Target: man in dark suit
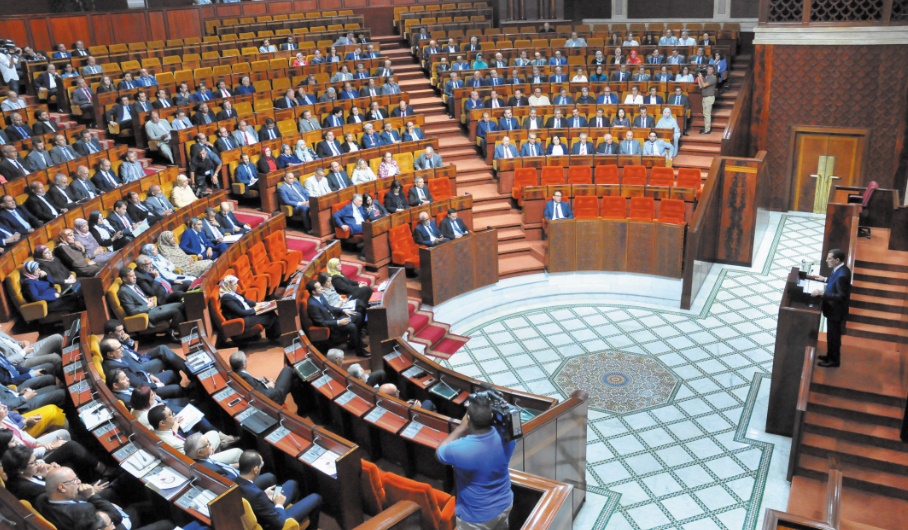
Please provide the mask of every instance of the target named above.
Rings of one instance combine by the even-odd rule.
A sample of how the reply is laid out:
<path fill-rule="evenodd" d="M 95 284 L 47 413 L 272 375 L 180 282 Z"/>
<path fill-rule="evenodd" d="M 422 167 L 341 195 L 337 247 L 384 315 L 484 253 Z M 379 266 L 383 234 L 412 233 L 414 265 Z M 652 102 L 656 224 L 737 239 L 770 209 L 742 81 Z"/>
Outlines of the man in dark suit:
<path fill-rule="evenodd" d="M 281 370 L 276 380 L 272 381 L 267 378 L 261 378 L 254 376 L 247 371 L 247 357 L 243 351 L 239 350 L 230 355 L 229 360 L 231 370 L 252 387 L 256 391 L 260 392 L 271 400 L 280 405 L 284 403 L 288 394 L 295 388 L 295 383 L 298 379 L 293 368 L 289 366 L 284 366 Z M 222 303 L 231 298 L 227 297 L 222 297 Z"/>
<path fill-rule="evenodd" d="M 32 140 L 32 150 L 26 155 L 25 160 L 28 170 L 33 171 L 38 171 L 45 170 L 55 164 L 50 153 L 47 151 L 44 140 L 39 137 L 37 137 Z"/>
<path fill-rule="evenodd" d="M 31 128 L 23 119 L 19 113 L 14 113 L 10 118 L 10 125 L 6 129 L 7 136 L 11 142 L 15 142 L 35 136 Z"/>
<path fill-rule="evenodd" d="M 227 129 L 226 127 L 220 127 L 218 131 L 218 138 L 214 145 L 218 153 L 222 153 L 240 147 L 236 140 Z"/>
<path fill-rule="evenodd" d="M 213 111 L 211 111 L 206 102 L 199 105 L 197 112 L 192 115 L 191 122 L 196 126 L 208 124 L 215 122 L 217 118 Z"/>
<path fill-rule="evenodd" d="M 127 196 L 127 215 L 132 219 L 139 223 L 146 220 L 151 225 L 156 223 L 161 220 L 161 217 L 156 214 L 143 204 L 138 193 L 134 191 L 130 191 Z"/>
<path fill-rule="evenodd" d="M 217 82 L 217 86 L 213 92 L 213 95 L 218 98 L 229 98 L 233 97 L 233 96 L 225 81 L 221 80 Z"/>
<path fill-rule="evenodd" d="M 120 370 L 126 375 L 132 387 L 137 388 L 146 385 L 154 389 L 156 394 L 163 399 L 182 398 L 185 393 L 180 384 L 180 374 L 172 370 L 159 370 L 155 373 L 145 369 L 139 362 L 125 355 L 123 346 L 116 338 L 105 337 L 100 340 L 99 346 L 102 359 L 102 367 L 106 377 L 111 377 L 114 370 Z M 125 284 L 120 287 L 120 291 L 126 290 L 130 293 L 136 294 L 132 289 L 138 289 L 137 284 L 127 288 Z"/>
<path fill-rule="evenodd" d="M 114 204 L 113 210 L 107 219 L 116 231 L 130 234 L 136 223 L 127 213 L 127 203 L 123 200 L 117 200 Z"/>
<path fill-rule="evenodd" d="M 42 182 L 36 181 L 29 186 L 31 192 L 26 200 L 24 204 L 26 210 L 30 212 L 37 218 L 43 222 L 46 223 L 54 219 L 67 210 L 60 210 L 53 206 L 49 199 L 46 195 L 46 191 Z"/>
<path fill-rule="evenodd" d="M 596 151 L 597 154 L 613 155 L 617 155 L 619 152 L 619 147 L 617 143 L 613 141 L 612 135 L 608 133 L 604 135 L 603 142 L 599 144 L 599 145 Z"/>
<path fill-rule="evenodd" d="M 344 116 L 344 112 L 343 108 L 335 107 L 331 111 L 324 121 L 321 127 L 326 128 L 341 127 L 345 124 Z"/>
<path fill-rule="evenodd" d="M 182 302 L 183 294 L 187 288 L 186 284 L 180 283 L 171 283 L 164 279 L 159 277 L 153 266 L 151 259 L 145 255 L 141 255 L 136 258 L 136 267 L 135 272 L 139 288 L 146 293 L 152 293 L 156 298 L 164 303 L 177 303 Z"/>
<path fill-rule="evenodd" d="M 53 179 L 53 185 L 50 186 L 47 192 L 47 197 L 57 210 L 69 210 L 77 206 L 78 199 L 67 186 L 67 179 L 66 175 L 62 173 L 57 173 Z"/>
<path fill-rule="evenodd" d="M 133 112 L 130 105 L 128 96 L 123 95 L 119 98 L 118 103 L 114 105 L 108 113 L 108 121 L 118 123 L 121 130 L 132 127 Z"/>
<path fill-rule="evenodd" d="M 133 104 L 133 111 L 135 116 L 142 115 L 146 114 L 152 110 L 153 110 L 152 104 L 148 101 L 146 92 L 138 92 L 136 95 L 136 100 Z"/>
<path fill-rule="evenodd" d="M 450 240 L 443 236 L 439 228 L 434 220 L 430 218 L 429 213 L 424 211 L 419 213 L 419 222 L 413 232 L 414 241 L 419 245 L 430 246 L 437 246 Z"/>
<path fill-rule="evenodd" d="M 579 134 L 578 141 L 574 143 L 571 149 L 571 154 L 586 155 L 590 155 L 594 153 L 594 144 L 588 140 L 588 136 L 586 132 Z"/>
<path fill-rule="evenodd" d="M 415 114 L 412 108 L 408 104 L 406 100 L 401 100 L 397 108 L 392 111 L 392 117 L 410 117 Z"/>
<path fill-rule="evenodd" d="M 198 218 L 194 218 L 190 220 L 190 228 L 182 233 L 180 241 L 180 248 L 189 255 L 195 255 L 202 259 L 215 259 L 226 251 L 228 247 L 224 242 L 216 245 L 207 238 L 204 233 L 202 220 Z"/>
<path fill-rule="evenodd" d="M 810 294 L 815 297 L 821 297 L 822 301 L 821 310 L 827 321 L 827 355 L 819 357 L 820 361 L 817 366 L 826 367 L 839 367 L 841 356 L 841 337 L 845 330 L 849 309 L 852 274 L 850 269 L 845 265 L 846 255 L 842 249 L 831 249 L 828 253 L 825 261 L 831 272 L 827 279 L 820 276 L 810 278 L 827 282 L 824 290 L 816 289 Z"/>
<path fill-rule="evenodd" d="M 10 232 L 18 233 L 23 236 L 33 232 L 37 228 L 43 226 L 43 223 L 26 209 L 22 207 L 17 206 L 15 199 L 9 195 L 4 195 L 0 201 L 0 207 L 3 207 L 0 211 L 0 223 L 6 226 Z"/>
<path fill-rule="evenodd" d="M 389 115 L 386 111 L 382 109 L 380 105 L 377 101 L 373 101 L 370 106 L 370 110 L 367 114 L 367 121 L 373 121 L 382 120 L 388 117 Z"/>
<path fill-rule="evenodd" d="M 274 107 L 281 109 L 286 109 L 295 107 L 299 105 L 296 98 L 295 92 L 293 88 L 288 88 L 284 96 L 284 97 L 279 98 L 274 101 Z"/>
<path fill-rule="evenodd" d="M 34 116 L 36 120 L 32 128 L 35 136 L 58 132 L 60 128 L 50 120 L 48 112 L 42 109 L 40 109 L 35 111 Z"/>
<path fill-rule="evenodd" d="M 154 347 L 141 354 L 135 350 L 138 346 L 136 342 L 125 330 L 124 324 L 120 321 L 115 319 L 105 321 L 104 328 L 104 337 L 118 340 L 123 350 L 123 357 L 129 360 L 130 364 L 136 369 L 157 373 L 165 369 L 186 374 L 190 379 L 192 375 L 188 369 L 185 360 L 164 344 Z M 204 430 L 216 430 L 212 427 Z"/>
<path fill-rule="evenodd" d="M 572 219 L 574 218 L 573 213 L 569 204 L 565 202 L 562 202 L 562 193 L 560 190 L 556 190 L 553 195 L 553 199 L 547 202 L 543 214 L 544 218 L 549 220 Z"/>
<path fill-rule="evenodd" d="M 273 119 L 271 118 L 267 118 L 264 125 L 259 129 L 258 134 L 260 141 L 276 139 L 282 137 L 280 130 L 277 127 Z"/>
<path fill-rule="evenodd" d="M 103 148 L 98 139 L 92 135 L 88 129 L 81 131 L 79 140 L 72 144 L 72 148 L 81 156 L 87 156 L 90 154 L 100 152 Z"/>
<path fill-rule="evenodd" d="M 101 191 L 102 193 L 110 191 L 123 184 L 122 182 L 112 170 L 110 160 L 104 159 L 99 164 L 98 170 L 92 178 L 91 180 L 97 189 Z"/>
<path fill-rule="evenodd" d="M 529 104 L 528 100 L 523 94 L 521 89 L 514 89 L 514 95 L 509 98 L 507 102 L 507 106 L 512 107 L 528 106 Z"/>
<path fill-rule="evenodd" d="M 186 321 L 182 304 L 174 303 L 159 305 L 157 299 L 145 293 L 138 287 L 134 269 L 125 266 L 120 269 L 119 275 L 123 283 L 118 291 L 118 298 L 124 310 L 128 316 L 139 314 L 147 314 L 149 318 L 149 324 L 153 326 L 165 321 L 169 322 L 171 330 L 170 339 L 178 342 L 177 336 L 180 322 Z M 159 392 L 157 393 L 163 397 L 164 395 Z"/>
<path fill-rule="evenodd" d="M 360 337 L 360 329 L 363 324 L 361 316 L 356 311 L 343 309 L 331 306 L 323 294 L 323 289 L 320 283 L 311 279 L 306 285 L 309 294 L 307 312 L 309 318 L 314 326 L 328 327 L 333 333 L 337 333 L 346 338 L 348 343 L 354 350 L 357 355 L 368 357 L 369 353 L 365 350 Z"/>
<path fill-rule="evenodd" d="M 339 162 L 333 161 L 330 165 L 329 170 L 326 176 L 330 187 L 334 192 L 344 188 L 353 186 L 353 184 L 346 172 L 342 168 Z"/>
<path fill-rule="evenodd" d="M 232 103 L 228 100 L 224 100 L 222 104 L 222 108 L 216 115 L 217 121 L 228 120 L 234 120 L 238 117 L 236 110 L 232 108 Z"/>
<path fill-rule="evenodd" d="M 545 152 L 545 147 L 541 141 L 537 140 L 536 133 L 531 132 L 528 136 L 528 140 L 521 146 L 520 156 L 523 157 L 542 156 Z"/>
<path fill-rule="evenodd" d="M 27 175 L 31 172 L 27 168 L 27 161 L 19 156 L 17 149 L 11 145 L 5 145 L 3 148 L 3 158 L 0 162 L 0 176 L 1 174 L 0 183 L 5 183 Z"/>
<path fill-rule="evenodd" d="M 637 128 L 655 128 L 655 119 L 647 114 L 647 107 L 643 106 L 639 106 L 639 115 L 633 120 L 632 127 Z"/>
<path fill-rule="evenodd" d="M 168 98 L 166 90 L 162 89 L 157 91 L 156 96 L 156 100 L 152 103 L 152 107 L 155 109 L 169 108 L 175 106 L 172 100 Z"/>
<path fill-rule="evenodd" d="M 410 188 L 408 195 L 408 203 L 413 207 L 431 203 L 433 199 L 429 190 L 425 185 L 424 177 L 417 176 L 414 182 L 414 186 Z"/>
<path fill-rule="evenodd" d="M 449 208 L 447 217 L 442 220 L 440 227 L 440 231 L 444 237 L 453 240 L 464 236 L 470 233 L 470 232 L 463 220 L 458 217 L 458 211 L 454 208 Z"/>
<path fill-rule="evenodd" d="M 300 491 L 296 480 L 289 480 L 282 485 L 280 492 L 275 492 L 275 485 L 263 490 L 255 484 L 265 463 L 260 454 L 252 450 L 248 450 L 243 452 L 239 460 L 239 470 L 240 476 L 235 479 L 243 498 L 247 500 L 258 522 L 264 530 L 281 530 L 284 526 L 286 520 L 291 518 L 299 522 L 309 519 L 309 528 L 318 528 L 319 510 L 323 500 L 319 494 L 311 494 L 301 499 L 297 499 Z M 285 508 L 284 504 L 292 504 L 289 508 Z"/>
<path fill-rule="evenodd" d="M 316 153 L 320 158 L 325 158 L 339 156 L 343 153 L 340 143 L 335 138 L 333 131 L 327 131 L 323 140 L 317 144 Z"/>
<path fill-rule="evenodd" d="M 83 201 L 91 199 L 98 196 L 101 192 L 89 177 L 89 169 L 85 166 L 78 166 L 75 176 L 69 187 L 70 194 L 74 197 L 76 201 Z"/>
<path fill-rule="evenodd" d="M 41 89 L 46 89 L 48 94 L 48 99 L 55 97 L 57 98 L 56 107 L 59 108 L 59 99 L 60 95 L 63 91 L 63 79 L 57 74 L 55 65 L 51 63 L 48 66 L 46 71 L 39 74 L 35 81 L 36 88 Z"/>
<path fill-rule="evenodd" d="M 250 225 L 239 220 L 233 212 L 233 202 L 225 201 L 220 204 L 219 212 L 217 213 L 216 220 L 224 231 L 233 234 L 242 234 L 251 231 L 251 227 Z"/>
<path fill-rule="evenodd" d="M 198 103 L 212 100 L 214 98 L 214 94 L 209 90 L 204 82 L 200 82 L 197 91 L 191 95 L 191 101 Z"/>

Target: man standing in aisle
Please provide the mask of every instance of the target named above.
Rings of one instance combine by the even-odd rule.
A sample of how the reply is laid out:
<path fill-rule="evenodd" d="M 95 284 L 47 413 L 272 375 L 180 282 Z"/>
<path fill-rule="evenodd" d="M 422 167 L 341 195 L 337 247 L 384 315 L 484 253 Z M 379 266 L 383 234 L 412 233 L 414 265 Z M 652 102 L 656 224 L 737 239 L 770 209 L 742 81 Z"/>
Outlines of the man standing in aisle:
<path fill-rule="evenodd" d="M 827 282 L 824 290 L 817 289 L 812 292 L 812 296 L 822 298 L 822 312 L 827 321 L 827 355 L 819 357 L 820 361 L 817 366 L 834 368 L 840 366 L 841 337 L 844 332 L 848 315 L 852 272 L 845 264 L 846 254 L 842 249 L 833 249 L 828 252 L 826 259 L 826 265 L 832 270 L 828 278 L 812 277 L 814 279 Z"/>
<path fill-rule="evenodd" d="M 703 111 L 704 115 L 704 127 L 700 134 L 707 134 L 711 132 L 711 115 L 712 109 L 715 99 L 717 80 L 715 73 L 715 69 L 713 65 L 708 64 L 705 77 L 702 72 L 698 73 L 697 82 L 701 90 Z"/>

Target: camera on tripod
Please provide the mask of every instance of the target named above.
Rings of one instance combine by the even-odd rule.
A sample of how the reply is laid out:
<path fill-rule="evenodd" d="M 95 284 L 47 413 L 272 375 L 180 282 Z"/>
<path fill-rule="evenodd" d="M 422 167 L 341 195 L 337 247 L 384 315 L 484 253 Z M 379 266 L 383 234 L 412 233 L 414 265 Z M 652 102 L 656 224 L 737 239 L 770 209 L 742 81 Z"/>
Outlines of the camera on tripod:
<path fill-rule="evenodd" d="M 507 402 L 499 392 L 490 388 L 485 389 L 468 395 L 470 402 L 476 402 L 484 406 L 488 406 L 492 414 L 492 425 L 497 428 L 505 443 L 515 439 L 521 438 L 523 434 L 520 408 Z"/>

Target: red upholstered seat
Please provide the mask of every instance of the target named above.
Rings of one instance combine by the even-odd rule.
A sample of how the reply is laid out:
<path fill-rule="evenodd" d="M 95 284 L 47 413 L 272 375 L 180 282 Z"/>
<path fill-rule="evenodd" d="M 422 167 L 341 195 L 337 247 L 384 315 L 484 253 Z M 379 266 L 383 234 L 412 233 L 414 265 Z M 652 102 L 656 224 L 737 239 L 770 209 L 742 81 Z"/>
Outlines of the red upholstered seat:
<path fill-rule="evenodd" d="M 366 460 L 362 460 L 361 491 L 361 496 L 363 503 L 363 508 L 366 513 L 370 515 L 375 515 L 384 509 L 386 500 L 386 495 L 382 480 L 382 472 L 376 465 Z"/>
<path fill-rule="evenodd" d="M 684 201 L 677 199 L 661 199 L 659 206 L 659 210 L 658 221 L 666 223 L 681 224 L 685 224 L 685 206 Z"/>
<path fill-rule="evenodd" d="M 284 281 L 289 280 L 290 275 L 296 272 L 303 259 L 302 252 L 288 249 L 283 230 L 278 230 L 265 237 L 264 243 L 269 255 L 274 259 L 282 261 L 286 264 L 286 271 L 284 277 Z"/>
<path fill-rule="evenodd" d="M 269 277 L 269 288 L 273 290 L 280 284 L 284 275 L 285 264 L 281 261 L 272 261 L 269 257 L 263 242 L 259 241 L 249 249 L 246 255 L 251 263 L 253 272 L 257 275 L 265 275 Z"/>
<path fill-rule="evenodd" d="M 575 218 L 580 219 L 594 219 L 599 217 L 599 207 L 598 198 L 594 196 L 582 196 L 574 198 L 573 207 Z"/>
<path fill-rule="evenodd" d="M 546 166 L 542 168 L 541 177 L 541 185 L 556 185 L 565 184 L 564 168 L 559 166 Z"/>
<path fill-rule="evenodd" d="M 523 188 L 527 186 L 539 186 L 539 177 L 536 168 L 516 168 L 514 176 L 514 181 L 512 189 L 512 198 L 516 199 L 519 205 L 523 205 Z"/>
<path fill-rule="evenodd" d="M 630 165 L 624 167 L 622 181 L 621 180 L 622 185 L 635 186 L 646 186 L 646 166 Z"/>
<path fill-rule="evenodd" d="M 437 178 L 434 178 L 428 181 L 427 186 L 431 195 L 432 195 L 433 200 L 443 200 L 449 198 L 453 195 L 449 178 L 445 177 L 441 177 Z"/>
<path fill-rule="evenodd" d="M 392 228 L 389 232 L 389 241 L 392 253 L 391 260 L 393 263 L 404 266 L 407 268 L 414 269 L 420 266 L 419 252 L 418 247 L 413 239 L 409 223 Z"/>
<path fill-rule="evenodd" d="M 595 184 L 602 184 L 615 185 L 619 184 L 619 177 L 618 166 L 614 165 L 601 165 L 596 167 L 595 172 Z"/>
<path fill-rule="evenodd" d="M 269 276 L 264 274 L 256 275 L 253 271 L 249 260 L 246 255 L 239 255 L 231 265 L 233 272 L 239 280 L 238 292 L 247 298 L 259 302 L 264 301 L 265 297 L 273 293 L 277 286 Z"/>
<path fill-rule="evenodd" d="M 260 336 L 264 328 L 261 324 L 257 324 L 247 329 L 243 318 L 237 318 L 226 321 L 221 311 L 220 298 L 215 287 L 207 298 L 208 300 L 211 320 L 218 332 L 218 343 L 222 343 L 228 339 L 236 341 L 242 341 L 254 339 Z"/>
<path fill-rule="evenodd" d="M 601 217 L 605 219 L 627 219 L 627 202 L 624 196 L 606 196 L 602 198 Z"/>
<path fill-rule="evenodd" d="M 588 166 L 572 166 L 568 168 L 568 184 L 592 184 L 592 168 Z"/>
<path fill-rule="evenodd" d="M 695 197 L 699 199 L 702 189 L 702 179 L 700 170 L 696 168 L 679 168 L 678 173 L 676 187 L 681 188 L 688 188 L 696 190 Z"/>
<path fill-rule="evenodd" d="M 630 206 L 628 218 L 634 220 L 640 220 L 653 221 L 655 210 L 655 202 L 653 197 L 632 197 L 630 200 Z"/>
<path fill-rule="evenodd" d="M 664 167 L 654 167 L 651 169 L 649 182 L 650 186 L 655 186 L 670 187 L 674 185 L 674 172 L 672 168 Z"/>
<path fill-rule="evenodd" d="M 382 481 L 386 495 L 386 504 L 390 506 L 399 501 L 407 500 L 414 502 L 420 507 L 422 522 L 422 529 L 427 530 L 454 530 L 454 521 L 455 498 L 447 493 L 434 489 L 430 485 L 412 480 L 392 473 L 382 473 Z"/>

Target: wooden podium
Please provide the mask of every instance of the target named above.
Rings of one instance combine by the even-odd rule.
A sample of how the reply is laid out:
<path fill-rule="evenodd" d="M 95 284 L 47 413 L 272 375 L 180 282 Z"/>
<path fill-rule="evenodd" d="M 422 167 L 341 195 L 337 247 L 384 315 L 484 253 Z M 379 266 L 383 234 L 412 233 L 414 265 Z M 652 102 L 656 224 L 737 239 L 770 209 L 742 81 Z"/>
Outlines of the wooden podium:
<path fill-rule="evenodd" d="M 419 248 L 422 303 L 434 306 L 459 295 L 481 287 L 493 284 L 498 281 L 498 246 L 497 231 L 493 229 L 480 232 L 474 232 L 464 237 L 447 242 L 435 247 Z"/>
<path fill-rule="evenodd" d="M 805 352 L 808 345 L 816 346 L 819 328 L 821 309 L 821 300 L 803 292 L 803 288 L 798 285 L 800 272 L 795 266 L 789 274 L 779 309 L 770 392 L 766 425 L 766 432 L 789 437 L 793 434 L 795 414 Z"/>

